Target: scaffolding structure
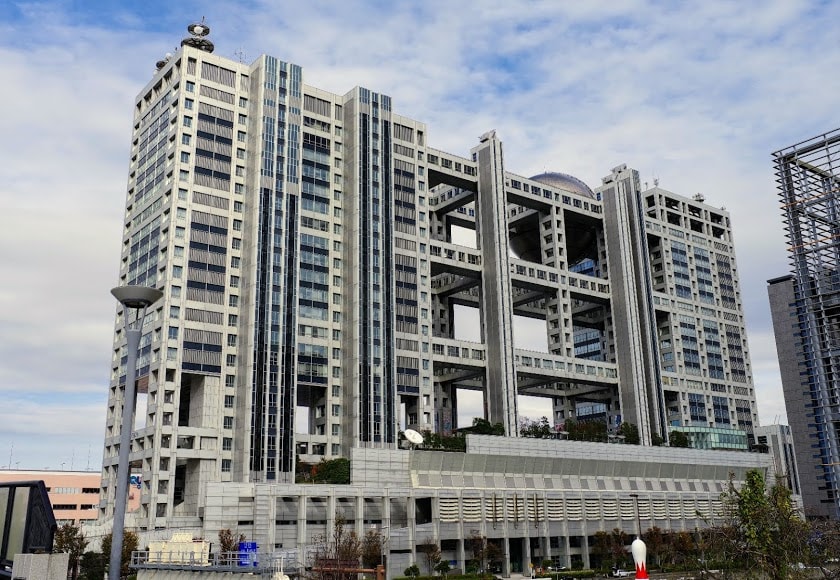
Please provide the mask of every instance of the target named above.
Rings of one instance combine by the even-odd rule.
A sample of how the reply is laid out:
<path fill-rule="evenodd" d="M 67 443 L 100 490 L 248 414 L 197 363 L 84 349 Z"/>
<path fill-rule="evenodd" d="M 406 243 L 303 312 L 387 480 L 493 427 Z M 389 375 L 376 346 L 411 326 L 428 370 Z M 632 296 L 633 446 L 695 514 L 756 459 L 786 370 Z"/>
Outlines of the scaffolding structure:
<path fill-rule="evenodd" d="M 802 381 L 797 387 L 807 392 L 805 409 L 788 409 L 788 414 L 802 414 L 807 417 L 808 433 L 798 433 L 797 452 L 800 471 L 813 468 L 818 474 L 820 502 L 827 512 L 840 517 L 840 371 L 840 128 L 773 153 L 778 190 L 781 202 L 794 283 L 796 331 L 801 345 Z"/>

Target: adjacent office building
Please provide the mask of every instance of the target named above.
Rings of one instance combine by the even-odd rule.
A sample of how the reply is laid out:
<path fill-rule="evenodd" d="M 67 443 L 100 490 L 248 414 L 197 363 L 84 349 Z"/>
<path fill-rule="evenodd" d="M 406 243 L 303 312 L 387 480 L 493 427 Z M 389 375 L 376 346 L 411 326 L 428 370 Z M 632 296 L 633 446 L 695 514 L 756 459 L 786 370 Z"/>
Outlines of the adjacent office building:
<path fill-rule="evenodd" d="M 807 516 L 840 518 L 840 384 L 838 380 L 840 365 L 840 251 L 838 211 L 838 149 L 840 145 L 840 130 L 835 130 L 773 153 L 779 194 L 788 241 L 792 271 L 791 275 L 769 280 L 768 287 L 788 418 L 794 440 L 804 505 Z"/>
<path fill-rule="evenodd" d="M 436 487 L 435 494 L 476 488 L 486 508 L 488 488 L 507 494 L 518 482 L 502 477 L 503 462 L 482 467 L 497 479 L 473 478 L 477 463 L 453 468 L 463 476 L 430 483 L 416 470 L 435 471 L 414 451 L 399 451 L 402 428 L 449 434 L 457 428 L 465 391 L 480 392 L 486 419 L 518 438 L 518 396 L 544 397 L 559 432 L 568 420 L 605 422 L 614 438 L 620 422 L 634 423 L 640 432 L 639 464 L 662 463 L 641 452 L 677 428 L 711 448 L 748 449 L 757 416 L 729 215 L 698 197 L 686 198 L 659 187 L 642 188 L 637 171 L 623 165 L 613 168 L 595 190 L 563 172 L 524 177 L 506 169 L 502 140 L 490 130 L 463 156 L 437 150 L 425 124 L 399 114 L 391 97 L 359 86 L 340 96 L 305 84 L 302 67 L 265 54 L 249 65 L 214 55 L 205 25 L 193 25 L 180 50 L 159 62 L 157 72 L 135 101 L 120 283 L 156 286 L 165 293 L 146 320 L 138 366 L 139 405 L 131 458 L 143 476 L 142 507 L 133 524 L 142 529 L 203 526 L 219 500 L 245 498 L 254 513 L 226 525 L 272 539 L 276 502 L 305 493 L 294 485 L 296 461 L 353 457 L 354 506 L 395 478 L 400 486 Z M 126 354 L 121 309 L 117 313 L 104 454 L 102 517 L 112 511 Z M 656 488 L 664 494 L 718 493 L 721 471 L 687 472 L 685 488 Z M 546 349 L 526 350 L 514 334 L 520 317 L 543 322 Z M 277 521 L 318 522 L 296 536 L 298 543 L 333 516 L 308 516 L 306 501 L 291 500 Z M 765 465 L 767 460 L 752 455 L 696 451 L 704 466 Z M 580 494 L 582 477 L 596 477 L 599 467 L 577 463 L 579 470 L 550 484 Z M 503 439 L 472 454 L 525 454 L 525 447 Z M 697 509 L 673 507 L 674 525 L 694 528 Z M 641 481 L 600 488 L 593 478 L 593 495 L 648 488 Z M 480 340 L 466 340 L 458 324 L 471 317 L 480 328 Z M 388 519 L 381 511 L 353 517 L 359 526 Z M 397 473 L 363 466 L 387 455 Z M 344 491 L 317 491 L 330 507 Z M 264 512 L 261 502 L 270 495 L 273 508 Z"/>
<path fill-rule="evenodd" d="M 800 496 L 801 492 L 794 448 L 793 437 L 789 425 L 773 424 L 754 428 L 756 445 L 766 447 L 766 451 L 772 456 L 774 468 L 774 474 L 777 480 L 781 480 L 791 491 L 794 496 Z"/>

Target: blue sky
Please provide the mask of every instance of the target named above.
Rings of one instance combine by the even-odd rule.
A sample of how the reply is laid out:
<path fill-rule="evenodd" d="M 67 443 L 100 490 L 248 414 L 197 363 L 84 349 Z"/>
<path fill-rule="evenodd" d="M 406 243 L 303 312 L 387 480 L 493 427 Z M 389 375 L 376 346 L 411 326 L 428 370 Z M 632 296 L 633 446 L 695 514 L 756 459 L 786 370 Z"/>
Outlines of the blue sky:
<path fill-rule="evenodd" d="M 725 206 L 732 214 L 754 375 L 763 424 L 785 417 L 764 282 L 789 271 L 769 153 L 838 125 L 840 52 L 835 28 L 827 24 L 840 20 L 840 3 L 779 0 L 728 2 L 564 1 L 392 2 L 276 1 L 224 2 L 78 2 L 0 3 L 0 59 L 4 84 L 0 100 L 0 261 L 3 283 L 0 290 L 0 468 L 11 463 L 22 468 L 99 467 L 115 305 L 107 290 L 116 283 L 133 99 L 151 77 L 155 61 L 179 44 L 188 23 L 206 16 L 219 54 L 251 61 L 264 52 L 303 66 L 306 83 L 342 94 L 358 84 L 392 96 L 396 112 L 427 122 L 432 146 L 464 155 L 483 132 L 495 128 L 505 144 L 506 167 L 525 176 L 553 169 L 573 174 L 595 187 L 613 166 L 625 163 L 641 171 L 642 180 L 688 196 L 701 192 L 712 206 Z"/>

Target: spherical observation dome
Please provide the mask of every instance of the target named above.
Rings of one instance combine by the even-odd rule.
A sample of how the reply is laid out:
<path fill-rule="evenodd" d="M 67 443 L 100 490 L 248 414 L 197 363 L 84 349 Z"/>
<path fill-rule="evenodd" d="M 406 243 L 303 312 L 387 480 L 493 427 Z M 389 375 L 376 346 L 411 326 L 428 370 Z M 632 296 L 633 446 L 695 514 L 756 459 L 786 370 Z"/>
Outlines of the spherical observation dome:
<path fill-rule="evenodd" d="M 549 186 L 568 191 L 581 195 L 596 199 L 594 192 L 581 180 L 571 175 L 558 172 L 547 172 L 531 177 L 532 180 L 545 184 Z"/>

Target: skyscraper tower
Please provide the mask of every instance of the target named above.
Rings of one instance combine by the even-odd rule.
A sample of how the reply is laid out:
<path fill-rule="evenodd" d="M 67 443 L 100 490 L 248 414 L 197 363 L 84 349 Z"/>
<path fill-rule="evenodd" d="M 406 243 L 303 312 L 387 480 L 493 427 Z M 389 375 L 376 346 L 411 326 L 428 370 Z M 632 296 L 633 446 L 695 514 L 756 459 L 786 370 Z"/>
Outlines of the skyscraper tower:
<path fill-rule="evenodd" d="M 840 365 L 840 246 L 840 216 L 838 212 L 838 153 L 840 146 L 840 130 L 835 130 L 780 150 L 773 154 L 779 193 L 788 240 L 792 274 L 768 281 L 772 314 L 788 417 L 794 441 L 803 501 L 807 516 L 840 518 L 840 391 L 838 380 Z"/>
<path fill-rule="evenodd" d="M 746 449 L 757 416 L 728 213 L 657 187 L 642 190 L 637 172 L 623 165 L 615 168 L 596 191 L 566 173 L 547 173 L 528 178 L 506 171 L 502 141 L 490 130 L 465 157 L 430 148 L 425 124 L 395 113 L 390 96 L 357 87 L 341 96 L 304 84 L 301 67 L 264 55 L 248 65 L 214 55 L 205 23 L 194 25 L 179 51 L 159 62 L 157 73 L 136 99 L 120 283 L 155 286 L 166 292 L 145 326 L 138 371 L 141 397 L 131 458 L 144 479 L 138 525 L 151 529 L 195 520 L 206 484 L 218 482 L 294 482 L 296 462 L 350 456 L 351 448 L 397 448 L 404 427 L 449 434 L 459 426 L 459 392 L 480 391 L 487 420 L 518 436 L 518 396 L 542 396 L 557 428 L 571 420 L 600 422 L 613 438 L 622 421 L 638 426 L 641 443 L 649 446 L 675 429 L 686 431 L 696 447 Z M 102 516 L 111 511 L 125 356 L 119 311 L 117 315 L 104 455 Z M 545 349 L 518 348 L 515 332 L 521 317 L 545 322 Z M 463 339 L 461 311 L 469 313 L 479 328 L 479 341 Z"/>

